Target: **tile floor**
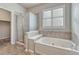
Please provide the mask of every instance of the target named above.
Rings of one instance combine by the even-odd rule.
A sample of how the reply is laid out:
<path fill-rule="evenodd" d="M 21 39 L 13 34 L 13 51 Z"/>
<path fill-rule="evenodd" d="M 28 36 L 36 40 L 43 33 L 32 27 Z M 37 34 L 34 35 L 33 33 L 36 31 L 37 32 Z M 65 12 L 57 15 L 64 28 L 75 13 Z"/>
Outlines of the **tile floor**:
<path fill-rule="evenodd" d="M 25 49 L 16 45 L 12 45 L 8 42 L 5 43 L 5 42 L 1 44 L 0 45 L 0 55 L 30 55 L 30 54 L 25 52 Z"/>

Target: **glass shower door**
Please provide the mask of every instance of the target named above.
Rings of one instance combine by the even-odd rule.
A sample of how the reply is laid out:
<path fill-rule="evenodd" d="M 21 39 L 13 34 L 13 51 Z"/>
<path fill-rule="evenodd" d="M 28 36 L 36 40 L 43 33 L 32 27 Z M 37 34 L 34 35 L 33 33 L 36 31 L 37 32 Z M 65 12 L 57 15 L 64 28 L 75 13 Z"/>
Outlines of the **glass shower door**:
<path fill-rule="evenodd" d="M 24 43 L 24 36 L 23 23 L 23 17 L 20 15 L 18 15 L 17 18 L 17 41 L 21 43 Z"/>

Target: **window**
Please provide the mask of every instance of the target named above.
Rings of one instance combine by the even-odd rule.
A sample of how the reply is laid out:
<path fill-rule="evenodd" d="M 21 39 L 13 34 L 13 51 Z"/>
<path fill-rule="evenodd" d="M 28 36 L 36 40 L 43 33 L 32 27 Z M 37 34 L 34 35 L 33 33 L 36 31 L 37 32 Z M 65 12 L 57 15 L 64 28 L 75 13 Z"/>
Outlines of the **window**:
<path fill-rule="evenodd" d="M 64 8 L 62 7 L 60 8 L 59 8 L 48 10 L 43 12 L 43 28 L 61 28 L 59 29 L 64 28 Z"/>
<path fill-rule="evenodd" d="M 51 26 L 51 11 L 44 11 L 43 14 L 43 25 L 44 27 Z"/>
<path fill-rule="evenodd" d="M 53 26 L 59 27 L 63 27 L 63 21 L 64 17 L 63 12 L 63 8 L 59 8 L 54 10 L 53 11 Z"/>

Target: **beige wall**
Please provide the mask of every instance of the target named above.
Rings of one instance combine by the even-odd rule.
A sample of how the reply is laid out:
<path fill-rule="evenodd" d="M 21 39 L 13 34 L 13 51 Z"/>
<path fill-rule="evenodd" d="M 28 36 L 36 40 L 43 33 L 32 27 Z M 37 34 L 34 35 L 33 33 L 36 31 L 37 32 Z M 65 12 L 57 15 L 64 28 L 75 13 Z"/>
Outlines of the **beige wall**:
<path fill-rule="evenodd" d="M 72 40 L 75 44 L 79 46 L 79 3 L 72 3 L 72 12 L 71 10 L 72 14 Z"/>
<path fill-rule="evenodd" d="M 10 38 L 10 22 L 2 21 L 0 21 L 0 39 L 3 39 Z"/>
<path fill-rule="evenodd" d="M 1 8 L 0 9 L 0 20 L 5 21 L 10 21 L 11 19 L 11 13 L 8 11 Z"/>
<path fill-rule="evenodd" d="M 10 38 L 10 30 L 11 32 L 10 28 L 11 30 L 10 26 L 11 20 L 10 22 L 11 18 L 11 13 L 8 11 L 1 8 L 0 9 L 0 39 L 3 39 Z"/>
<path fill-rule="evenodd" d="M 54 6 L 63 4 L 65 3 L 42 3 L 36 6 L 37 7 L 29 8 L 29 12 L 30 11 L 36 14 L 41 12 L 46 9 L 54 7 Z"/>

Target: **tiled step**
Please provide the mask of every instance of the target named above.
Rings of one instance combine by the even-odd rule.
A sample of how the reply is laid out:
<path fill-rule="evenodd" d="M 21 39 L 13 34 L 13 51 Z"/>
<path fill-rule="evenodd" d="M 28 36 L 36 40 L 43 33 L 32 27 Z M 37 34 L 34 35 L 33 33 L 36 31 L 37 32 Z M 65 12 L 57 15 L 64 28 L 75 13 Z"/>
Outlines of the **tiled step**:
<path fill-rule="evenodd" d="M 22 49 L 25 50 L 25 46 L 24 43 L 18 42 L 16 42 L 16 46 L 18 49 Z"/>

